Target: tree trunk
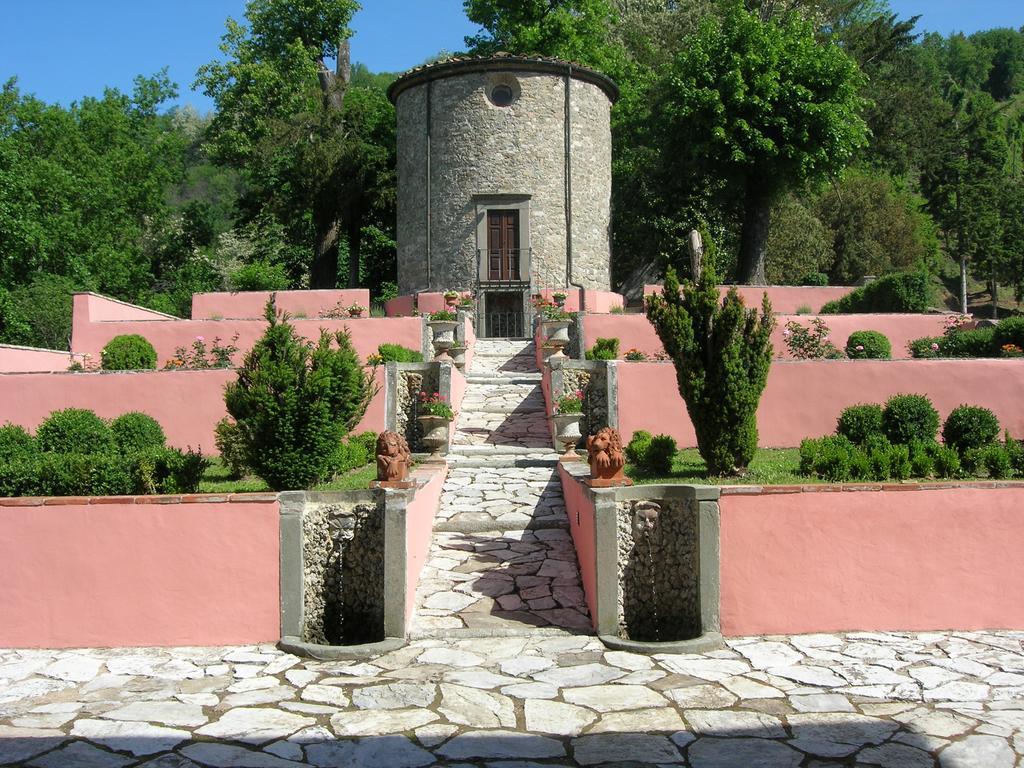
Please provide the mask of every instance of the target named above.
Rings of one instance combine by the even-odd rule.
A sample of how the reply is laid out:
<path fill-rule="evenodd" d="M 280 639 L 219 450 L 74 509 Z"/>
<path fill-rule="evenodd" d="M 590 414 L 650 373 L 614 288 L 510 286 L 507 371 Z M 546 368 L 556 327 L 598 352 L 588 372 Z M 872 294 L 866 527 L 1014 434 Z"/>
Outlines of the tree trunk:
<path fill-rule="evenodd" d="M 316 240 L 310 272 L 310 287 L 314 289 L 335 288 L 337 282 L 338 260 L 338 241 L 340 234 L 340 223 L 336 218 L 324 223 L 318 222 L 316 228 Z"/>
<path fill-rule="evenodd" d="M 960 262 L 960 296 L 961 314 L 968 314 L 967 285 L 967 258 L 961 255 Z"/>
<path fill-rule="evenodd" d="M 348 288 L 359 288 L 360 280 L 360 266 L 361 224 L 362 216 L 354 213 L 348 217 L 347 233 L 349 257 L 348 274 Z"/>
<path fill-rule="evenodd" d="M 737 282 L 746 285 L 765 285 L 765 253 L 769 230 L 772 198 L 768 195 L 748 193 L 745 207 L 741 238 Z"/>
<path fill-rule="evenodd" d="M 995 275 L 993 272 L 990 285 L 992 320 L 998 320 L 998 286 Z"/>

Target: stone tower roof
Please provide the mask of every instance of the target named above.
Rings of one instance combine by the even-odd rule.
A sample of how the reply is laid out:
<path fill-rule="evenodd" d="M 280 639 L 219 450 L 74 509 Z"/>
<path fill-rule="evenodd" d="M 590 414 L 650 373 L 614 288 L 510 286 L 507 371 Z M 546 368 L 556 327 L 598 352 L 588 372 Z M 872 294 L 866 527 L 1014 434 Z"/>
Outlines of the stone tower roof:
<path fill-rule="evenodd" d="M 410 87 L 453 75 L 473 72 L 518 71 L 525 70 L 563 75 L 568 71 L 573 78 L 593 84 L 601 88 L 613 103 L 619 98 L 619 89 L 613 80 L 605 74 L 581 65 L 559 59 L 534 55 L 517 55 L 501 52 L 488 56 L 477 56 L 455 57 L 413 68 L 402 75 L 389 87 L 387 94 L 393 104 L 402 92 Z"/>

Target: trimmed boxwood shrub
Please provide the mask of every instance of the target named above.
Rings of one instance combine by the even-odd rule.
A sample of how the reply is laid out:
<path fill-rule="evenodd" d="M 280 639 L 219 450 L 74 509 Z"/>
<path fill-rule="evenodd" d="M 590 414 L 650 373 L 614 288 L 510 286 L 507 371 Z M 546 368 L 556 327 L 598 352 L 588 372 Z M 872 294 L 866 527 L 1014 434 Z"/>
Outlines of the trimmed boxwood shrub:
<path fill-rule="evenodd" d="M 857 445 L 864 444 L 870 437 L 882 434 L 882 406 L 875 404 L 863 404 L 849 407 L 843 410 L 838 419 L 836 430 L 837 434 L 844 436 Z"/>
<path fill-rule="evenodd" d="M 890 397 L 883 410 L 882 424 L 884 434 L 892 443 L 905 445 L 914 440 L 929 442 L 934 441 L 939 425 L 939 415 L 929 399 L 924 395 L 907 394 Z"/>
<path fill-rule="evenodd" d="M 913 340 L 908 343 L 908 350 L 912 357 L 917 359 L 930 358 L 935 358 L 939 356 L 943 337 L 923 337 Z"/>
<path fill-rule="evenodd" d="M 166 437 L 161 426 L 153 417 L 141 412 L 128 412 L 112 420 L 110 427 L 119 451 L 124 454 L 131 453 L 152 448 L 161 448 L 165 446 Z"/>
<path fill-rule="evenodd" d="M 1010 452 L 1004 446 L 994 443 L 981 448 L 981 461 L 990 479 L 1003 479 L 1011 477 L 1014 471 Z"/>
<path fill-rule="evenodd" d="M 36 434 L 37 444 L 41 451 L 63 454 L 72 453 L 113 453 L 116 447 L 114 436 L 106 422 L 90 410 L 84 409 L 70 408 L 53 412 L 39 425 Z"/>
<path fill-rule="evenodd" d="M 152 448 L 133 455 L 127 458 L 135 488 L 134 492 L 141 494 L 165 494 L 192 493 L 197 491 L 201 480 L 210 463 L 200 452 L 184 451 L 168 448 Z"/>
<path fill-rule="evenodd" d="M 378 350 L 378 354 L 383 362 L 414 363 L 418 363 L 423 361 L 422 353 L 403 346 L 398 344 L 388 343 L 379 344 Z"/>
<path fill-rule="evenodd" d="M 891 355 L 891 344 L 885 335 L 879 332 L 870 330 L 854 331 L 848 338 L 845 349 L 847 357 L 851 359 L 889 359 Z"/>
<path fill-rule="evenodd" d="M 33 457 L 38 455 L 39 451 L 36 441 L 29 432 L 19 425 L 8 423 L 0 427 L 0 463 L 15 461 L 25 457 Z"/>
<path fill-rule="evenodd" d="M 1000 426 L 997 418 L 991 410 L 979 406 L 961 405 L 953 410 L 947 418 L 943 426 L 942 433 L 944 443 L 962 454 L 968 449 L 984 447 L 995 442 L 1000 432 Z"/>
<path fill-rule="evenodd" d="M 994 356 L 994 328 L 990 327 L 980 328 L 951 331 L 939 341 L 940 348 L 939 352 L 944 357 L 957 357 L 962 358 Z"/>
<path fill-rule="evenodd" d="M 1006 318 L 999 322 L 993 330 L 992 349 L 993 354 L 999 354 L 999 352 L 1004 345 L 1014 345 L 1024 349 L 1024 317 L 1017 316 Z"/>
<path fill-rule="evenodd" d="M 101 355 L 101 366 L 104 371 L 149 370 L 156 368 L 157 356 L 155 349 L 149 341 L 140 335 L 136 334 L 125 334 L 111 339 L 103 349 Z"/>
<path fill-rule="evenodd" d="M 647 471 L 657 475 L 666 475 L 671 472 L 674 458 L 677 451 L 676 441 L 670 435 L 659 434 L 651 439 L 642 464 Z"/>
<path fill-rule="evenodd" d="M 636 466 L 641 466 L 645 460 L 652 438 L 651 433 L 644 430 L 636 430 L 624 451 L 627 459 L 630 463 Z"/>
<path fill-rule="evenodd" d="M 871 313 L 899 312 L 916 313 L 925 312 L 933 302 L 933 292 L 931 278 L 925 271 L 906 273 L 897 273 L 884 276 L 854 291 L 838 300 L 829 302 L 822 307 L 821 314 Z"/>
<path fill-rule="evenodd" d="M 215 444 L 223 463 L 229 471 L 232 478 L 237 479 L 251 474 L 252 470 L 247 458 L 246 445 L 235 422 L 228 417 L 219 420 L 215 426 Z"/>
<path fill-rule="evenodd" d="M 801 472 L 808 475 L 815 474 L 830 482 L 843 482 L 859 478 L 864 469 L 863 461 L 858 461 L 858 455 L 863 456 L 852 442 L 842 435 L 837 435 L 814 439 L 804 439 L 800 447 Z"/>

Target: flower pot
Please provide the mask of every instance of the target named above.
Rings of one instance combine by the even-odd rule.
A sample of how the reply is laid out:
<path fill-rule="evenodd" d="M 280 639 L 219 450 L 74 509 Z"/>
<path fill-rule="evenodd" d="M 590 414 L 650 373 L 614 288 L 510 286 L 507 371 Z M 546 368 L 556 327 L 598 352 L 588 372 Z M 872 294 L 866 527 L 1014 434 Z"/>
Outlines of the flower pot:
<path fill-rule="evenodd" d="M 361 310 L 356 311 L 350 310 L 349 311 L 349 316 L 352 318 L 358 318 L 362 317 L 363 311 Z"/>
<path fill-rule="evenodd" d="M 570 320 L 545 320 L 542 324 L 542 332 L 545 338 L 544 348 L 554 350 L 549 357 L 564 357 L 564 347 L 570 343 L 569 333 L 568 330 L 571 324 Z"/>
<path fill-rule="evenodd" d="M 461 298 L 459 295 L 455 295 L 451 296 L 445 295 L 444 300 L 448 307 L 454 307 L 460 302 Z"/>
<path fill-rule="evenodd" d="M 453 359 L 453 363 L 458 370 L 463 371 L 465 368 L 466 361 L 465 356 L 467 350 L 465 346 L 461 345 L 457 345 L 450 348 L 449 352 Z"/>
<path fill-rule="evenodd" d="M 574 448 L 582 437 L 580 426 L 583 417 L 583 413 L 568 413 L 564 414 L 553 414 L 551 417 L 555 433 L 554 440 L 554 446 L 556 450 L 562 445 L 566 455 L 574 455 Z"/>
<path fill-rule="evenodd" d="M 436 453 L 447 446 L 449 438 L 449 428 L 450 420 L 441 416 L 426 415 L 417 417 L 421 430 L 421 444 L 432 453 Z"/>
<path fill-rule="evenodd" d="M 428 321 L 427 325 L 431 328 L 432 336 L 432 343 L 435 351 L 435 355 L 439 358 L 448 358 L 447 352 L 451 347 L 455 345 L 454 331 L 458 324 L 456 321 L 437 320 L 435 321 Z"/>

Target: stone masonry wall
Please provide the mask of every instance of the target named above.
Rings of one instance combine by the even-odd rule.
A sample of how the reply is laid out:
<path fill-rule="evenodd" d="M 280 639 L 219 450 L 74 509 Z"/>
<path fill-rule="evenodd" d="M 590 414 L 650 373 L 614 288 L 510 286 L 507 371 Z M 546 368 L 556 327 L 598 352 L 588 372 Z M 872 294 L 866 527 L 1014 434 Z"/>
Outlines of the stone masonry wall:
<path fill-rule="evenodd" d="M 660 510 L 651 531 L 637 530 L 637 505 L 645 502 L 629 501 L 618 502 L 617 509 L 619 592 L 619 624 L 621 636 L 638 641 L 675 641 L 698 637 L 702 632 L 699 578 L 698 501 L 666 500 L 657 502 Z"/>
<path fill-rule="evenodd" d="M 303 516 L 304 606 L 302 639 L 306 642 L 331 645 L 347 645 L 376 641 L 384 638 L 384 552 L 383 501 L 347 504 L 308 504 Z"/>
<path fill-rule="evenodd" d="M 397 224 L 399 289 L 403 294 L 419 290 L 470 289 L 478 282 L 478 248 L 487 247 L 477 237 L 477 201 L 504 196 L 529 196 L 529 236 L 520 248 L 533 248 L 533 285 L 547 287 L 566 286 L 565 130 L 565 83 L 563 75 L 525 71 L 458 73 L 407 88 L 397 97 L 398 183 L 398 215 Z M 611 176 L 610 100 L 599 86 L 574 78 L 570 86 L 574 278 L 590 289 L 610 290 L 610 250 L 609 235 Z M 492 105 L 488 92 L 497 83 L 513 82 L 520 95 L 510 107 Z M 427 88 L 431 89 L 430 192 L 427 196 Z M 427 274 L 426 216 L 431 213 L 430 278 Z"/>

